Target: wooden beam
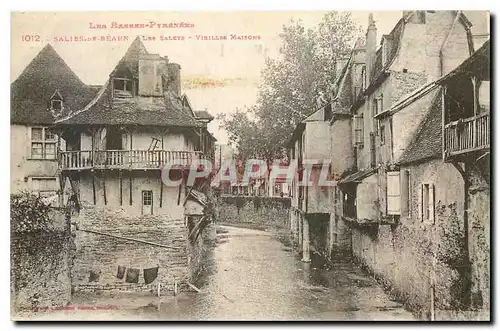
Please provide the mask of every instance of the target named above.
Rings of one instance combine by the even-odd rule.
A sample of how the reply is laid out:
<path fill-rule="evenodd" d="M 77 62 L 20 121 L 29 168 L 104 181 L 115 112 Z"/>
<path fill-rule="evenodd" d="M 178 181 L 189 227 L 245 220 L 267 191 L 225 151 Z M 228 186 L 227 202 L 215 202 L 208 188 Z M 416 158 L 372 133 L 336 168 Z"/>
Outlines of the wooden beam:
<path fill-rule="evenodd" d="M 442 162 L 446 161 L 447 154 L 446 151 L 447 147 L 446 145 L 445 128 L 446 122 L 445 124 L 446 116 L 446 97 L 447 93 L 446 85 L 442 87 L 441 94 L 441 99 L 442 97 L 441 104 L 441 111 L 442 119 L 441 117 L 442 127 L 441 135 L 442 143 Z"/>
<path fill-rule="evenodd" d="M 103 186 L 103 190 L 104 204 L 107 205 L 107 198 L 106 191 L 105 178 L 104 171 L 101 171 L 102 181 Z"/>
<path fill-rule="evenodd" d="M 182 181 L 179 185 L 178 196 L 177 205 L 181 204 L 180 203 L 181 195 L 182 185 Z"/>
<path fill-rule="evenodd" d="M 132 238 L 119 236 L 107 233 L 92 230 L 88 230 L 82 229 L 80 231 L 97 234 L 105 236 L 107 236 L 123 240 L 128 241 L 138 242 L 146 244 L 160 247 L 173 249 L 180 250 L 184 248 L 180 247 L 177 247 L 160 244 Z"/>
<path fill-rule="evenodd" d="M 132 174 L 129 170 L 129 205 L 132 205 L 132 178 Z"/>
<path fill-rule="evenodd" d="M 163 195 L 163 182 L 160 176 L 160 201 L 159 205 L 160 209 L 162 207 Z"/>
<path fill-rule="evenodd" d="M 95 206 L 96 204 L 96 196 L 95 179 L 95 174 L 92 170 L 92 180 L 93 196 L 93 202 Z"/>
<path fill-rule="evenodd" d="M 123 189 L 123 185 L 122 172 L 123 171 L 119 170 L 119 178 L 120 194 L 120 207 L 123 203 L 123 195 L 122 193 Z"/>

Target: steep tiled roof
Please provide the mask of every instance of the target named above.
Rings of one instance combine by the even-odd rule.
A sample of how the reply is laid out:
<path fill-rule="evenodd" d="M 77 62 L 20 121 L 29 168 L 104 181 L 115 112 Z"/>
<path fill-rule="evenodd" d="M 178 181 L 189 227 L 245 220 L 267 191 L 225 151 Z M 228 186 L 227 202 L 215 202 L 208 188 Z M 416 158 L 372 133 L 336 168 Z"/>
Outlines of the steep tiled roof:
<path fill-rule="evenodd" d="M 50 124 L 54 122 L 54 118 L 50 110 L 50 99 L 57 90 L 63 99 L 64 114 L 83 108 L 94 97 L 98 90 L 98 88 L 85 85 L 76 75 L 56 52 L 53 47 L 47 44 L 30 63 L 21 74 L 11 85 L 11 123 L 16 124 Z"/>
<path fill-rule="evenodd" d="M 422 161 L 427 159 L 439 157 L 442 153 L 441 110 L 441 93 L 438 93 L 432 103 L 429 111 L 421 123 L 408 147 L 404 151 L 398 163 L 405 164 Z"/>
<path fill-rule="evenodd" d="M 148 126 L 186 126 L 190 127 L 201 126 L 201 124 L 184 109 L 179 98 L 169 93 L 163 98 L 145 98 L 137 97 L 115 102 L 111 102 L 111 89 L 110 84 L 106 84 L 103 91 L 100 91 L 99 97 L 85 109 L 65 119 L 57 121 L 58 124 L 77 125 L 131 125 Z"/>
<path fill-rule="evenodd" d="M 371 81 L 375 81 L 381 73 L 391 65 L 397 54 L 399 49 L 400 41 L 403 31 L 405 22 L 403 18 L 398 21 L 398 22 L 393 29 L 389 34 L 384 36 L 390 41 L 390 46 L 388 50 L 386 65 L 384 66 L 382 62 L 382 51 L 381 47 L 376 53 L 376 56 L 372 70 Z"/>
<path fill-rule="evenodd" d="M 187 106 L 183 105 L 182 98 L 175 95 L 170 91 L 166 93 L 164 97 L 143 97 L 139 96 L 127 98 L 113 99 L 112 94 L 110 80 L 108 80 L 94 100 L 88 104 L 85 108 L 57 121 L 58 124 L 65 125 L 128 125 L 151 126 L 172 126 L 197 127 L 202 126 L 202 123 L 197 121 Z M 148 53 L 139 38 L 136 38 L 129 48 L 126 53 L 116 66 L 111 75 L 116 72 L 124 70 L 128 70 L 131 75 L 137 78 L 138 72 L 138 64 L 140 55 Z"/>

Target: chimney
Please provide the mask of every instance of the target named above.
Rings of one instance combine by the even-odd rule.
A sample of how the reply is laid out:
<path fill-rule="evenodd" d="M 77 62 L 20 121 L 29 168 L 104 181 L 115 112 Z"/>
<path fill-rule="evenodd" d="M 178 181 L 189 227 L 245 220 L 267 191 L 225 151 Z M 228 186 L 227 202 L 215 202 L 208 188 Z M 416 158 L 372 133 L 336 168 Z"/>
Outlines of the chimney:
<path fill-rule="evenodd" d="M 405 19 L 411 14 L 415 11 L 411 10 L 406 10 L 408 11 L 403 11 L 403 15 L 402 15 L 404 19 Z"/>
<path fill-rule="evenodd" d="M 368 20 L 368 26 L 366 36 L 366 72 L 368 85 L 372 78 L 372 70 L 375 58 L 375 54 L 377 46 L 377 29 L 375 25 L 375 21 L 373 19 L 373 14 L 370 12 Z"/>
<path fill-rule="evenodd" d="M 157 54 L 142 54 L 139 59 L 139 92 L 138 90 L 140 96 L 163 96 L 163 90 L 161 74 L 162 73 L 162 69 L 166 64 L 166 60 L 162 58 Z"/>
<path fill-rule="evenodd" d="M 181 82 L 180 73 L 181 67 L 179 64 L 175 63 L 168 63 L 168 70 L 169 82 L 168 89 L 170 90 L 176 95 L 180 97 L 181 95 Z"/>

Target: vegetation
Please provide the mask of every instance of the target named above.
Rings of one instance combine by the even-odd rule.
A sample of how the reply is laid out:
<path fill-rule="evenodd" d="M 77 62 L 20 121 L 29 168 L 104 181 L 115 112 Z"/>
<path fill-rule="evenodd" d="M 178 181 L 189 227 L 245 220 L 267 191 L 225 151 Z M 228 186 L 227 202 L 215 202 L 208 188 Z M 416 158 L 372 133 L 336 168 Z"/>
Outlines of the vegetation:
<path fill-rule="evenodd" d="M 262 72 L 262 81 L 260 86 L 256 105 L 244 110 L 239 109 L 232 115 L 219 115 L 223 127 L 228 133 L 230 142 L 237 147 L 240 159 L 259 158 L 271 162 L 275 159 L 282 159 L 285 155 L 285 147 L 296 125 L 331 100 L 335 75 L 336 60 L 347 56 L 360 30 L 353 21 L 350 13 L 342 12 L 328 12 L 316 27 L 307 29 L 303 25 L 301 21 L 291 21 L 288 26 L 284 26 L 281 35 L 281 45 L 278 58 L 266 58 L 265 66 Z"/>
<path fill-rule="evenodd" d="M 11 231 L 15 233 L 22 232 L 30 232 L 45 231 L 50 221 L 49 215 L 50 205 L 43 202 L 42 198 L 39 197 L 28 192 L 23 192 L 19 194 L 12 194 L 10 203 L 11 205 Z"/>

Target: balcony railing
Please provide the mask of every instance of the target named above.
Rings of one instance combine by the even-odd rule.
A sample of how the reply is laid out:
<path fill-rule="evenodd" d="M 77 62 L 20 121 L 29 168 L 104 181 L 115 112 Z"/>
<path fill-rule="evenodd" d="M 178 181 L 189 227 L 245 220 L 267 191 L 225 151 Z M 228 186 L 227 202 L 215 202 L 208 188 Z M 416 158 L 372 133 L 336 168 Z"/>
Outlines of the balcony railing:
<path fill-rule="evenodd" d="M 63 151 L 59 153 L 59 169 L 66 170 L 101 169 L 158 169 L 169 163 L 176 161 L 176 166 L 180 160 L 181 165 L 190 166 L 194 161 L 207 158 L 202 152 L 180 151 L 168 151 L 162 150 L 158 151 L 138 150 L 106 150 L 104 151 Z"/>
<path fill-rule="evenodd" d="M 480 115 L 445 124 L 445 156 L 451 156 L 490 148 L 490 113 L 486 113 Z"/>

